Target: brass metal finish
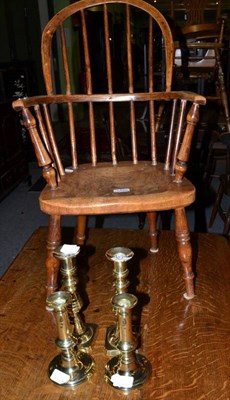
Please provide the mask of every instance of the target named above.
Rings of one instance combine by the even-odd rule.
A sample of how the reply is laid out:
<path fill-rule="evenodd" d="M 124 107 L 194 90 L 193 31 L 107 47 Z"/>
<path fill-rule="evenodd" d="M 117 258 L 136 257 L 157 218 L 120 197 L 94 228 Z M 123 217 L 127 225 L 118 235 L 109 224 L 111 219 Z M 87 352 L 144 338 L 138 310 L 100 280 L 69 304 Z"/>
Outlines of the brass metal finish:
<path fill-rule="evenodd" d="M 72 387 L 80 384 L 86 380 L 92 375 L 94 367 L 94 362 L 92 358 L 89 354 L 78 351 L 76 340 L 72 337 L 67 308 L 71 301 L 71 295 L 69 292 L 59 291 L 48 296 L 46 302 L 48 306 L 53 308 L 57 324 L 58 336 L 56 340 L 56 345 L 62 352 L 54 358 L 50 363 L 48 373 L 50 380 L 59 386 Z"/>
<path fill-rule="evenodd" d="M 114 311 L 118 314 L 119 340 L 117 346 L 120 354 L 114 357 L 106 364 L 105 371 L 105 379 L 110 385 L 119 390 L 127 392 L 138 387 L 142 386 L 149 376 L 151 369 L 149 361 L 143 356 L 135 352 L 137 345 L 137 341 L 132 332 L 132 309 L 137 305 L 137 298 L 133 294 L 125 293 L 117 294 L 112 298 L 112 304 Z"/>
<path fill-rule="evenodd" d="M 109 249 L 106 253 L 106 257 L 111 261 L 113 261 L 114 265 L 113 274 L 114 278 L 113 285 L 117 294 L 125 293 L 129 285 L 129 281 L 127 277 L 129 273 L 127 266 L 127 261 L 131 259 L 134 255 L 133 251 L 128 248 L 122 247 L 116 247 Z M 105 347 L 108 355 L 114 356 L 119 354 L 119 349 L 118 351 L 117 346 L 119 339 L 119 333 L 118 324 L 107 327 L 105 343 Z"/>
<path fill-rule="evenodd" d="M 127 289 L 129 285 L 129 280 L 128 282 L 127 277 L 129 272 L 127 268 L 127 261 L 131 259 L 134 255 L 133 251 L 128 248 L 122 247 L 116 247 L 110 249 L 106 252 L 106 256 L 109 260 L 114 262 L 114 267 L 113 274 L 115 279 L 114 280 L 113 284 L 116 290 L 116 293 L 123 293 L 127 292 Z"/>
<path fill-rule="evenodd" d="M 70 322 L 72 329 L 72 337 L 76 339 L 78 344 L 78 348 L 82 350 L 87 352 L 91 350 L 91 346 L 96 330 L 96 324 L 85 323 L 82 318 L 80 311 L 83 305 L 82 300 L 77 291 L 77 287 L 78 281 L 76 270 L 77 270 L 75 261 L 77 255 L 80 251 L 80 247 L 73 245 L 68 245 L 68 252 L 62 252 L 63 246 L 58 246 L 54 252 L 54 257 L 58 258 L 61 262 L 61 267 L 60 271 L 62 275 L 62 285 L 61 290 L 69 292 L 71 296 L 71 300 L 67 308 Z"/>

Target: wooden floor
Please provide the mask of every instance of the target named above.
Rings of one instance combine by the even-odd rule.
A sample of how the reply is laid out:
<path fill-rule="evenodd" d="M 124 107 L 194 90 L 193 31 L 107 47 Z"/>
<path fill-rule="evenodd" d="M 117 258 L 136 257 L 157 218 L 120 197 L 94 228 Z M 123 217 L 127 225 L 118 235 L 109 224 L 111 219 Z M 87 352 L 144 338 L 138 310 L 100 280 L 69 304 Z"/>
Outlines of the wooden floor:
<path fill-rule="evenodd" d="M 2 279 L 0 287 L 0 341 L 0 400 L 19 400 L 98 400 L 123 399 L 124 395 L 104 383 L 104 367 L 109 359 L 104 349 L 104 340 L 107 327 L 116 320 L 111 308 L 110 300 L 114 293 L 112 286 L 112 263 L 105 258 L 105 253 L 110 247 L 125 246 L 133 249 L 135 256 L 129 263 L 131 284 L 129 290 L 138 296 L 141 322 L 142 346 L 140 352 L 150 360 L 152 368 L 151 379 L 139 390 L 135 390 L 128 395 L 127 399 L 182 400 L 225 400 L 230 399 L 230 250 L 225 239 L 217 235 L 199 234 L 192 237 L 197 278 L 196 283 L 196 298 L 189 302 L 183 298 L 184 286 L 176 251 L 174 235 L 170 232 L 162 232 L 160 239 L 160 250 L 158 254 L 148 255 L 148 236 L 146 231 L 108 230 L 90 230 L 87 245 L 87 253 L 78 258 L 81 293 L 85 303 L 84 315 L 87 321 L 97 323 L 99 325 L 92 352 L 95 362 L 95 372 L 89 381 L 72 390 L 61 388 L 48 381 L 47 371 L 49 363 L 58 351 L 55 346 L 56 328 L 52 313 L 45 311 L 45 242 L 48 228 L 40 228 L 35 233 Z M 70 233 L 67 228 L 66 235 Z"/>

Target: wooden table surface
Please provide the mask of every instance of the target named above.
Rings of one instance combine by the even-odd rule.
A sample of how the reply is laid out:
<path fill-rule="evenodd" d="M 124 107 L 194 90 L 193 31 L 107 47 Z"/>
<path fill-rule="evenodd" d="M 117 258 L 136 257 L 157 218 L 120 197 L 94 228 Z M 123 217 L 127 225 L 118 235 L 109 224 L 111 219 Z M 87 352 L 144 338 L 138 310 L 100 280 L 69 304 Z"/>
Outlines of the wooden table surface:
<path fill-rule="evenodd" d="M 151 361 L 152 371 L 150 379 L 141 389 L 129 393 L 127 399 L 182 400 L 230 400 L 230 251 L 226 240 L 220 236 L 208 234 L 193 235 L 192 239 L 196 269 L 196 297 L 191 301 L 186 301 L 183 297 L 184 286 L 176 250 L 176 245 L 173 232 L 162 232 L 160 238 L 160 250 L 158 254 L 148 254 L 148 232 L 136 230 L 90 230 L 87 245 L 86 254 L 78 257 L 78 264 L 81 292 L 85 302 L 84 314 L 87 322 L 93 322 L 98 324 L 97 334 L 93 345 L 92 354 L 95 361 L 95 372 L 89 381 L 72 390 L 58 387 L 49 381 L 47 374 L 49 362 L 59 352 L 55 346 L 56 328 L 53 314 L 45 310 L 45 241 L 48 229 L 44 227 L 37 230 L 1 280 L 0 291 L 0 341 L 0 400 L 6 400 L 100 400 L 121 399 L 126 397 L 104 382 L 104 367 L 109 359 L 104 349 L 105 329 L 115 321 L 115 317 L 111 309 L 110 300 L 114 293 L 112 285 L 112 263 L 105 258 L 105 251 L 112 247 L 119 246 L 130 247 L 134 252 L 134 258 L 128 262 L 131 284 L 128 290 L 138 297 L 141 315 L 142 345 L 140 351 Z M 66 229 L 66 243 L 70 232 Z"/>

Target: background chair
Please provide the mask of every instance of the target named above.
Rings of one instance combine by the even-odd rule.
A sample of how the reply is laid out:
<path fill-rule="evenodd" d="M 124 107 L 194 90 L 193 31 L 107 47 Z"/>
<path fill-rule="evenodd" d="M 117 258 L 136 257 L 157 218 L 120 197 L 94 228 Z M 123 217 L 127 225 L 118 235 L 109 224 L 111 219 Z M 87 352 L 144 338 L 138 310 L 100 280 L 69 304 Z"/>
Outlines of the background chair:
<path fill-rule="evenodd" d="M 228 235 L 230 228 L 230 200 L 229 202 L 230 194 L 230 134 L 222 134 L 220 138 L 221 141 L 226 147 L 227 158 L 226 173 L 219 176 L 219 186 L 217 192 L 216 197 L 210 218 L 209 227 L 213 227 L 212 226 L 218 213 L 224 223 L 223 232 L 224 235 Z M 223 200 L 224 198 L 227 200 L 225 206 Z"/>
<path fill-rule="evenodd" d="M 225 174 L 220 176 L 220 182 L 215 201 L 213 209 L 211 215 L 209 225 L 210 228 L 212 226 L 215 220 L 217 213 L 219 214 L 224 223 L 223 231 L 223 235 L 227 235 L 229 234 L 230 226 L 230 203 L 228 200 L 228 207 L 224 208 L 223 207 L 223 196 L 227 196 L 229 201 L 230 193 L 230 174 Z"/>
<path fill-rule="evenodd" d="M 198 1 L 194 0 L 180 2 L 180 7 L 177 0 L 171 2 L 172 9 L 171 13 L 174 20 L 175 45 L 176 49 L 175 54 L 175 82 L 188 90 L 194 90 L 194 85 L 198 93 L 205 95 L 207 101 L 210 105 L 214 102 L 216 108 L 209 107 L 210 111 L 206 113 L 203 126 L 204 134 L 204 142 L 201 148 L 201 162 L 204 166 L 204 181 L 210 184 L 212 177 L 216 174 L 215 170 L 216 160 L 226 158 L 227 151 L 226 147 L 220 142 L 219 137 L 224 130 L 230 133 L 230 122 L 229 107 L 225 84 L 225 79 L 222 64 L 222 53 L 224 46 L 225 19 L 221 15 L 221 1 L 215 2 L 207 0 Z M 184 12 L 184 21 L 180 25 L 176 25 L 178 14 Z M 215 123 L 213 120 L 213 115 L 215 115 Z M 222 113 L 224 118 L 219 118 Z"/>
<path fill-rule="evenodd" d="M 192 252 L 185 208 L 193 202 L 195 197 L 195 188 L 184 176 L 186 171 L 194 128 L 199 118 L 199 104 L 205 104 L 205 97 L 191 93 L 171 91 L 174 51 L 173 40 L 169 26 L 159 11 L 152 6 L 139 0 L 85 0 L 71 4 L 53 17 L 44 30 L 42 37 L 42 62 L 47 95 L 23 99 L 14 102 L 13 108 L 22 113 L 24 123 L 31 137 L 39 165 L 47 184 L 39 198 L 41 210 L 50 215 L 49 232 L 47 242 L 47 293 L 57 290 L 59 265 L 53 254 L 55 247 L 61 243 L 61 217 L 65 215 L 78 215 L 76 242 L 80 245 L 84 244 L 87 215 L 96 215 L 126 213 L 147 213 L 150 235 L 150 252 L 158 252 L 157 225 L 157 211 L 174 210 L 176 237 L 180 259 L 184 272 L 186 291 L 185 296 L 188 300 L 194 296 L 192 262 Z M 139 76 L 134 76 L 133 59 L 133 37 L 139 38 L 139 47 L 147 34 L 148 86 L 145 91 L 140 90 Z M 105 161 L 100 161 L 100 144 L 97 140 L 98 115 L 105 115 L 105 111 L 109 117 L 110 158 Z M 168 143 L 158 156 L 159 138 L 156 129 L 155 117 L 163 101 L 167 106 L 167 133 Z M 154 34 L 159 38 L 159 33 L 165 44 L 165 87 L 160 91 L 155 91 L 156 80 L 159 74 L 159 59 L 156 55 L 160 45 L 155 45 Z M 103 73 L 95 67 L 97 54 L 95 50 L 97 43 L 92 46 L 90 31 L 94 12 L 99 12 L 99 37 L 102 61 L 100 67 Z M 59 65 L 64 72 L 64 78 L 61 82 L 63 88 L 56 92 L 58 86 L 54 81 L 52 65 L 55 39 L 57 33 Z M 138 107 L 148 104 L 149 122 L 146 137 L 139 133 L 136 121 Z M 128 160 L 120 161 L 117 155 L 117 131 L 130 143 L 131 153 Z M 114 79 L 113 68 L 117 66 L 118 58 L 123 68 L 122 81 L 114 89 Z M 77 78 L 81 75 L 73 72 L 73 66 L 78 63 L 81 54 L 81 65 L 84 69 L 84 85 L 80 86 Z M 88 124 L 88 135 L 79 128 L 80 124 L 79 115 L 83 115 Z M 75 53 L 69 51 L 71 34 L 72 40 L 79 39 L 79 47 Z M 62 122 L 62 134 L 65 138 L 65 147 L 56 132 Z M 89 145 L 89 149 L 85 154 L 80 145 L 84 138 Z M 73 20 L 74 16 L 74 30 L 70 31 L 67 19 Z M 94 24 L 94 36 L 98 32 Z M 122 35 L 115 37 L 121 31 Z M 145 152 L 140 152 L 144 146 Z"/>
<path fill-rule="evenodd" d="M 200 24 L 205 23 L 209 23 L 218 21 L 221 16 L 222 6 L 222 0 L 215 1 L 211 0 L 171 0 L 171 5 L 170 14 L 171 18 L 175 21 L 180 21 L 180 26 L 185 25 Z"/>
<path fill-rule="evenodd" d="M 207 100 L 220 100 L 221 104 L 223 108 L 228 131 L 230 131 L 230 122 L 228 102 L 226 93 L 224 76 L 221 61 L 221 52 L 225 46 L 223 42 L 224 36 L 225 20 L 221 15 L 221 1 L 216 2 L 205 0 L 202 1 L 193 0 L 189 1 L 182 1 L 181 3 L 184 7 L 184 11 L 186 18 L 183 24 L 178 26 L 174 20 L 175 39 L 179 39 L 176 43 L 175 64 L 186 79 L 196 80 L 198 93 L 206 95 Z M 216 92 L 214 96 L 210 94 L 211 81 L 214 85 Z M 172 1 L 172 15 L 175 19 L 175 13 L 176 1 Z"/>

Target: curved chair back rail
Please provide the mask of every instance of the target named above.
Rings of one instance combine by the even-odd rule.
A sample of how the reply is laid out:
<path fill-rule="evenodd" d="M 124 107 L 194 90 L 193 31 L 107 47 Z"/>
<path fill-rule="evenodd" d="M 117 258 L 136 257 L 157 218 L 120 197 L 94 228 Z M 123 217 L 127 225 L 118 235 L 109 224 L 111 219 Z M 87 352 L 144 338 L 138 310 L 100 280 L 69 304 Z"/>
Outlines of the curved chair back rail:
<path fill-rule="evenodd" d="M 64 24 L 68 18 L 72 16 L 79 21 L 80 33 L 83 39 L 81 56 L 84 58 L 83 67 L 86 73 L 87 89 L 88 94 L 92 93 L 92 61 L 90 55 L 90 39 L 89 30 L 90 20 L 89 13 L 93 13 L 95 9 L 100 12 L 103 19 L 103 45 L 105 53 L 106 67 L 106 77 L 108 80 L 108 88 L 110 93 L 113 93 L 112 76 L 112 54 L 110 46 L 111 38 L 111 30 L 109 16 L 113 14 L 120 14 L 122 19 L 123 25 L 122 27 L 125 40 L 124 47 L 124 53 L 127 57 L 127 67 L 129 92 L 133 93 L 133 49 L 134 33 L 133 24 L 137 22 L 137 18 L 142 20 L 148 37 L 147 43 L 149 52 L 148 61 L 149 72 L 153 71 L 154 64 L 152 62 L 155 31 L 161 32 L 163 42 L 167 44 L 165 48 L 166 75 L 165 80 L 165 90 L 170 90 L 172 82 L 174 48 L 171 31 L 164 17 L 158 10 L 147 3 L 139 0 L 107 0 L 106 2 L 101 0 L 84 0 L 74 3 L 61 10 L 51 19 L 43 31 L 41 47 L 43 71 L 46 86 L 47 94 L 53 94 L 55 89 L 54 86 L 52 68 L 52 43 L 54 38 L 54 34 L 59 34 L 59 41 L 62 45 L 62 55 L 61 55 L 66 82 L 66 94 L 72 93 L 73 89 L 73 85 L 71 81 L 70 64 L 68 59 L 67 38 L 67 34 Z M 149 86 L 153 88 L 153 76 L 149 75 Z M 119 3 L 119 9 L 116 7 Z"/>

